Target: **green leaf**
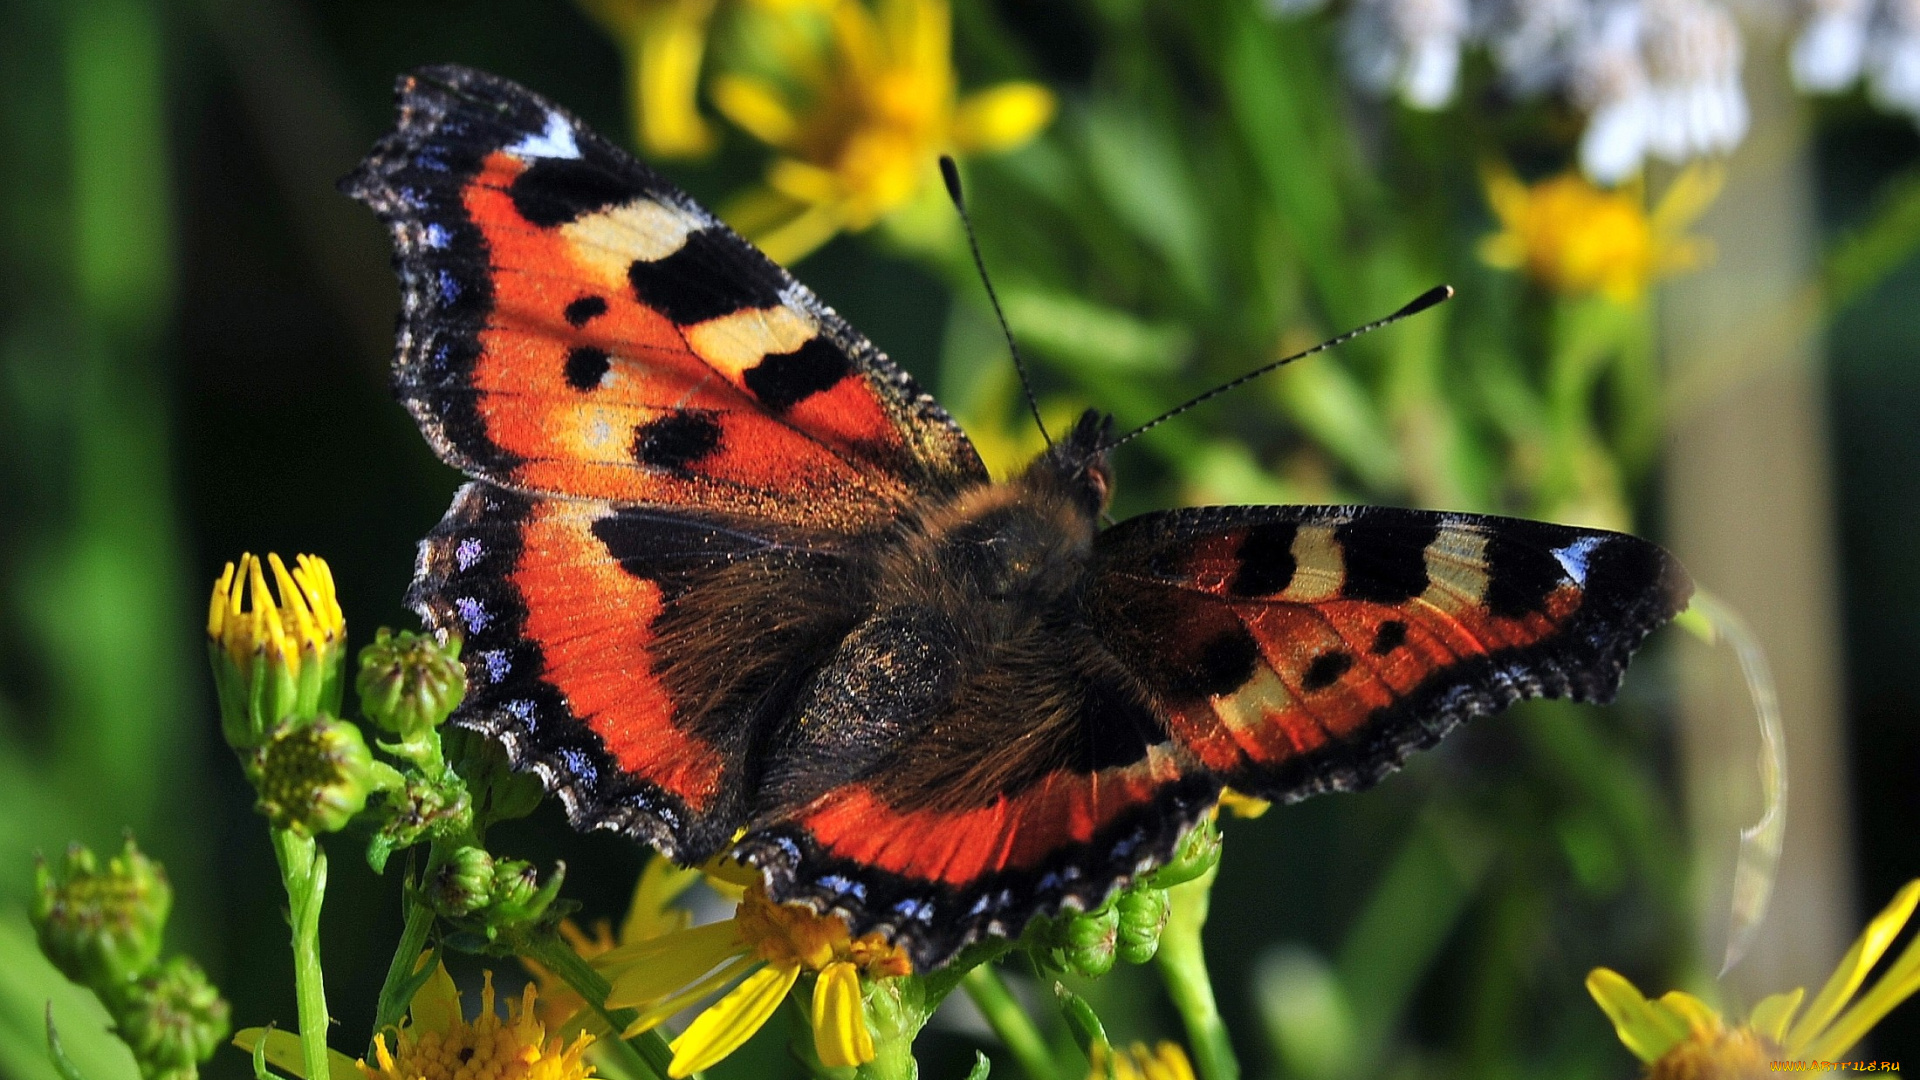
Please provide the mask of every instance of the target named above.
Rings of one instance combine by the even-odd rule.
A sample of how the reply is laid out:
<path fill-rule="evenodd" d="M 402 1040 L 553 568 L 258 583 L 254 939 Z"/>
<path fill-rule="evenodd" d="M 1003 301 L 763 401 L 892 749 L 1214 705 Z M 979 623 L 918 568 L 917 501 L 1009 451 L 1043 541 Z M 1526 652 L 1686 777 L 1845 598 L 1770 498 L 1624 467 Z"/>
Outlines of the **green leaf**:
<path fill-rule="evenodd" d="M 83 1075 L 68 1057 L 59 1036 L 55 1022 L 53 1004 L 49 1000 L 45 1010 L 45 1020 L 49 1058 L 62 1080 L 85 1080 Z"/>

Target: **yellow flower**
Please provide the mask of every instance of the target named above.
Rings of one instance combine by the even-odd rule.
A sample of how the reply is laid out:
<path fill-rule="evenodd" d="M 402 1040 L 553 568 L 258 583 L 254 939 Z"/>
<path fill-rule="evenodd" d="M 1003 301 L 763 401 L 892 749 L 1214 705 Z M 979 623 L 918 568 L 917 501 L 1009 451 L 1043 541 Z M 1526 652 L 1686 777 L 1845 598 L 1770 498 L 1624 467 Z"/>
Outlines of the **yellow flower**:
<path fill-rule="evenodd" d="M 237 564 L 228 563 L 211 592 L 207 629 L 209 649 L 226 739 L 237 749 L 255 748 L 276 725 L 290 716 L 306 719 L 323 712 L 338 715 L 345 648 L 345 623 L 328 565 L 316 556 L 300 555 L 291 573 L 276 554 L 267 557 L 278 595 L 268 585 L 262 561 L 244 553 Z"/>
<path fill-rule="evenodd" d="M 267 584 L 259 558 L 243 553 L 238 566 L 229 562 L 214 587 L 209 605 L 208 639 L 224 647 L 236 665 L 243 665 L 254 655 L 264 651 L 276 656 L 297 677 L 303 661 L 310 663 L 344 637 L 345 623 L 328 565 L 316 556 L 298 555 L 295 569 L 290 573 L 276 553 L 266 557 L 280 595 L 277 603 Z"/>
<path fill-rule="evenodd" d="M 617 936 L 607 920 L 596 921 L 589 935 L 570 918 L 562 921 L 557 929 L 582 959 L 595 962 L 618 947 L 634 945 L 686 929 L 692 916 L 688 910 L 673 906 L 675 900 L 702 877 L 698 869 L 681 869 L 658 854 L 649 860 L 638 881 Z M 522 957 L 520 961 L 537 982 L 541 1004 L 541 1021 L 558 1028 L 586 1008 L 586 1001 L 557 975 L 530 958 Z"/>
<path fill-rule="evenodd" d="M 1489 201 L 1503 229 L 1483 239 L 1479 249 L 1482 260 L 1499 268 L 1521 270 L 1545 288 L 1568 296 L 1601 293 L 1622 304 L 1636 301 L 1654 280 L 1699 267 L 1711 256 L 1708 242 L 1683 235 L 1685 229 L 1716 197 L 1723 181 L 1719 169 L 1700 164 L 1684 170 L 1667 189 L 1650 214 L 1643 208 L 1644 198 L 1637 182 L 1610 190 L 1599 188 L 1574 171 L 1528 186 L 1504 168 L 1488 168 L 1484 180 Z"/>
<path fill-rule="evenodd" d="M 1920 898 L 1920 878 L 1901 889 L 1892 902 L 1869 923 L 1810 1006 L 1801 1012 L 1804 988 L 1769 996 L 1753 1007 L 1744 1024 L 1733 1025 L 1695 996 L 1676 990 L 1650 1001 L 1624 977 L 1604 967 L 1592 971 L 1586 987 L 1611 1021 L 1623 1044 L 1649 1066 L 1649 1080 L 1740 1080 L 1767 1075 L 1770 1061 L 1830 1061 L 1842 1058 L 1882 1017 L 1920 989 L 1920 939 L 1913 940 L 1870 990 L 1856 998 L 1862 984 L 1906 924 Z"/>
<path fill-rule="evenodd" d="M 743 1044 L 767 1021 L 804 972 L 816 973 L 810 1008 L 816 1051 L 825 1066 L 854 1066 L 874 1059 L 874 1045 L 864 1017 L 861 978 L 909 975 L 912 965 L 904 952 L 873 934 L 854 941 L 843 919 L 816 915 L 803 907 L 773 904 L 757 879 L 747 887 L 732 920 L 672 932 L 656 939 L 619 947 L 599 957 L 595 965 L 613 984 L 606 1004 L 611 1008 L 638 1008 L 642 1012 L 625 1033 L 628 1038 L 655 1025 L 730 984 L 733 988 L 699 1015 L 673 1042 L 669 1075 L 677 1079 L 715 1065 Z"/>
<path fill-rule="evenodd" d="M 599 22 L 625 55 L 638 142 L 643 150 L 654 157 L 693 158 L 708 155 L 717 145 L 717 135 L 696 108 L 696 91 L 717 0 L 579 0 L 580 6 Z"/>
<path fill-rule="evenodd" d="M 1195 1073 L 1184 1051 L 1177 1043 L 1162 1041 L 1150 1050 L 1144 1044 L 1136 1043 L 1122 1051 L 1115 1051 L 1105 1043 L 1095 1042 L 1091 1048 L 1088 1080 L 1195 1080 Z"/>
<path fill-rule="evenodd" d="M 398 1028 L 390 1050 L 386 1031 L 375 1036 L 373 1064 L 329 1050 L 329 1080 L 585 1080 L 594 1074 L 584 1055 L 595 1037 L 582 1031 L 569 1044 L 559 1037 L 547 1038 L 545 1026 L 538 1020 L 537 988 L 529 984 L 519 1002 L 510 1004 L 504 1020 L 496 1011 L 490 970 L 484 974 L 479 1013 L 471 1023 L 464 1019 L 460 1007 L 460 995 L 442 964 L 410 1001 L 408 1020 Z M 233 1044 L 250 1052 L 264 1039 L 267 1061 L 302 1077 L 299 1040 L 292 1032 L 251 1028 L 237 1034 Z"/>
<path fill-rule="evenodd" d="M 788 54 L 789 87 L 757 76 L 735 73 L 718 77 L 712 87 L 714 103 L 736 126 L 781 152 L 767 173 L 766 187 L 740 203 L 729 217 L 774 260 L 790 264 L 842 230 L 862 231 L 930 190 L 939 154 L 1007 151 L 1028 141 L 1052 118 L 1056 101 L 1048 89 L 1031 82 L 1007 82 L 958 98 L 951 58 L 951 16 L 946 0 L 879 0 L 872 9 L 862 0 L 835 0 L 828 6 L 826 40 L 807 50 L 797 43 L 810 39 L 791 29 L 776 31 Z M 787 15 L 785 22 L 809 16 L 801 12 Z"/>

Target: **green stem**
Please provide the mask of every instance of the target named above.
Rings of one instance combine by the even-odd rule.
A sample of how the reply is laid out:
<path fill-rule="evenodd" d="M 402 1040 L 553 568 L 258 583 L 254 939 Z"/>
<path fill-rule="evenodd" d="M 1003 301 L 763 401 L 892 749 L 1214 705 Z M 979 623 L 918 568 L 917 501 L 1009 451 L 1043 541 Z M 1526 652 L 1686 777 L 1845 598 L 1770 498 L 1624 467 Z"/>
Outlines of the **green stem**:
<path fill-rule="evenodd" d="M 867 986 L 865 1001 L 867 1018 L 874 1041 L 875 1057 L 855 1071 L 856 1080 L 918 1080 L 918 1067 L 912 1052 L 914 1041 L 930 1016 L 933 1007 L 926 1000 L 924 983 L 911 977 L 875 980 Z"/>
<path fill-rule="evenodd" d="M 416 985 L 416 966 L 425 947 L 434 921 L 434 912 L 430 906 L 419 902 L 409 889 L 404 899 L 406 914 L 404 926 L 379 995 L 374 1028 L 375 1034 L 398 1024 L 408 1008 L 412 990 Z"/>
<path fill-rule="evenodd" d="M 1054 1080 L 1056 1073 L 1051 1053 L 1043 1037 L 1030 1017 L 1015 998 L 995 967 L 984 962 L 967 972 L 961 985 L 1010 1052 L 1029 1080 Z"/>
<path fill-rule="evenodd" d="M 556 974 L 581 996 L 612 1031 L 609 1040 L 628 1063 L 657 1078 L 666 1078 L 673 1054 L 657 1030 L 646 1031 L 631 1040 L 619 1036 L 637 1015 L 630 1009 L 607 1009 L 604 1004 L 611 985 L 563 940 L 550 931 L 528 935 L 521 942 L 519 951 Z"/>
<path fill-rule="evenodd" d="M 1238 1080 L 1240 1070 L 1214 996 L 1201 938 L 1207 916 L 1215 870 L 1210 869 L 1198 878 L 1169 889 L 1171 908 L 1169 919 L 1161 937 L 1157 958 L 1164 984 L 1186 1028 L 1200 1080 Z"/>
<path fill-rule="evenodd" d="M 314 839 L 297 835 L 289 830 L 274 829 L 272 837 L 289 901 L 297 1010 L 304 1069 L 308 1080 L 323 1080 L 330 1075 L 327 1051 L 328 1016 L 321 968 L 319 922 L 327 875 L 327 858 Z"/>

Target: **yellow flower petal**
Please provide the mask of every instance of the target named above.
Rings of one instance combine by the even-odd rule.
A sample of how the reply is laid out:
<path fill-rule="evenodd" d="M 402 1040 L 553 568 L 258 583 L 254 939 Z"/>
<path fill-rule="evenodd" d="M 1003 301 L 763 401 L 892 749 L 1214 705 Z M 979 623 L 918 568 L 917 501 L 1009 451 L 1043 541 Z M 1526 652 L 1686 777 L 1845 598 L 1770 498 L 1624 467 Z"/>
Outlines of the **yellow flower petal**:
<path fill-rule="evenodd" d="M 263 1037 L 266 1043 L 265 1056 L 269 1063 L 282 1070 L 305 1080 L 303 1050 L 298 1035 L 290 1031 L 255 1027 L 241 1030 L 234 1035 L 232 1045 L 251 1054 Z M 328 1053 L 328 1080 L 364 1080 L 364 1076 L 354 1059 L 329 1048 Z"/>
<path fill-rule="evenodd" d="M 872 1037 L 865 1020 L 858 971 L 852 963 L 842 961 L 830 964 L 820 973 L 812 995 L 811 1016 L 816 1051 L 822 1063 L 829 1067 L 858 1066 L 874 1059 L 875 1053 Z"/>
<path fill-rule="evenodd" d="M 678 1080 L 716 1064 L 746 1042 L 771 1016 L 798 978 L 799 965 L 769 966 L 748 978 L 725 997 L 701 1013 L 670 1046 L 674 1054 L 668 1070 L 670 1078 Z"/>
<path fill-rule="evenodd" d="M 1597 967 L 1587 977 L 1586 986 L 1590 994 L 1612 1023 L 1621 1042 L 1643 1062 L 1652 1063 L 1685 1038 L 1691 1029 L 1679 1013 L 1648 1001 L 1631 982 L 1610 969 Z"/>
<path fill-rule="evenodd" d="M 783 148 L 791 145 L 799 130 L 799 121 L 775 87 L 762 80 L 745 76 L 725 75 L 716 79 L 711 87 L 714 104 L 730 121 L 761 141 L 773 146 Z"/>
<path fill-rule="evenodd" d="M 781 264 L 790 266 L 811 253 L 838 233 L 846 222 L 841 207 L 833 204 L 823 204 L 810 207 L 774 228 L 748 236 L 768 257 Z"/>
<path fill-rule="evenodd" d="M 727 920 L 617 947 L 594 960 L 594 967 L 608 977 L 611 987 L 605 1004 L 610 1008 L 646 1007 L 713 969 L 729 957 L 740 954 L 745 946 L 735 921 Z"/>
<path fill-rule="evenodd" d="M 688 911 L 671 907 L 674 901 L 702 878 L 701 870 L 677 867 L 667 858 L 656 855 L 649 860 L 638 881 L 618 938 L 623 945 L 662 937 L 687 928 L 692 914 Z"/>
<path fill-rule="evenodd" d="M 742 956 L 722 967 L 705 978 L 654 1004 L 640 1013 L 623 1032 L 623 1037 L 631 1038 L 654 1027 L 739 979 L 761 964 L 758 958 L 751 956 Z"/>
<path fill-rule="evenodd" d="M 1874 986 L 1825 1031 L 1812 1038 L 1802 1052 L 1809 1054 L 1819 1053 L 1824 1061 L 1845 1054 L 1885 1015 L 1920 990 L 1920 938 L 1915 938 Z M 1920 883 L 1916 881 L 1907 887 L 1912 888 Z"/>
<path fill-rule="evenodd" d="M 718 142 L 716 136 L 699 113 L 695 99 L 708 31 L 716 0 L 677 0 L 659 5 L 638 23 L 634 52 L 636 105 L 642 144 L 652 155 L 696 158 L 710 152 Z"/>
<path fill-rule="evenodd" d="M 454 1025 L 462 1022 L 460 1006 L 460 994 L 443 963 L 436 965 L 434 972 L 416 992 L 409 1005 L 410 1026 L 418 1031 L 444 1033 Z M 414 970 L 425 964 L 431 954 L 424 954 Z"/>
<path fill-rule="evenodd" d="M 1749 1014 L 1748 1026 L 1774 1044 L 1784 1046 L 1787 1028 L 1805 996 L 1805 988 L 1797 988 L 1792 991 L 1772 995 L 1757 1003 Z"/>
<path fill-rule="evenodd" d="M 953 119 L 952 140 L 955 147 L 964 152 L 1000 152 L 1025 144 L 1051 121 L 1057 110 L 1056 98 L 1044 85 L 1028 82 L 1008 82 L 969 95 L 959 103 Z"/>
<path fill-rule="evenodd" d="M 1219 799 L 1219 806 L 1236 818 L 1247 819 L 1257 818 L 1265 814 L 1272 806 L 1270 801 L 1252 796 L 1228 788 L 1222 790 Z"/>
<path fill-rule="evenodd" d="M 1869 972 L 1885 952 L 1920 902 L 1920 880 L 1915 880 L 1900 890 L 1890 904 L 1871 920 L 1839 963 L 1833 974 L 1799 1021 L 1792 1026 L 1783 1045 L 1792 1052 L 1813 1040 L 1844 1008 Z"/>

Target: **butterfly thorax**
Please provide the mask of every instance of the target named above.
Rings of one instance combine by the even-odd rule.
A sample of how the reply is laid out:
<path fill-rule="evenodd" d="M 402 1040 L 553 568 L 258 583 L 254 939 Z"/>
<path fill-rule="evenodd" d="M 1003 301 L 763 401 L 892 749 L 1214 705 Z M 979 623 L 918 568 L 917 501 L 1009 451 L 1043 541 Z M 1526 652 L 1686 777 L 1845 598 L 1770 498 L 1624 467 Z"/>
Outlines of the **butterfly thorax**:
<path fill-rule="evenodd" d="M 1110 423 L 1090 410 L 1070 436 L 1037 456 L 1023 472 L 1004 483 L 972 487 L 914 517 L 882 573 L 882 591 L 896 591 L 896 603 L 917 596 L 921 602 L 949 609 L 974 609 L 987 625 L 978 628 L 990 638 L 1013 633 L 1071 599 L 1083 583 L 1100 514 L 1106 509 L 1112 476 L 1100 440 Z"/>

